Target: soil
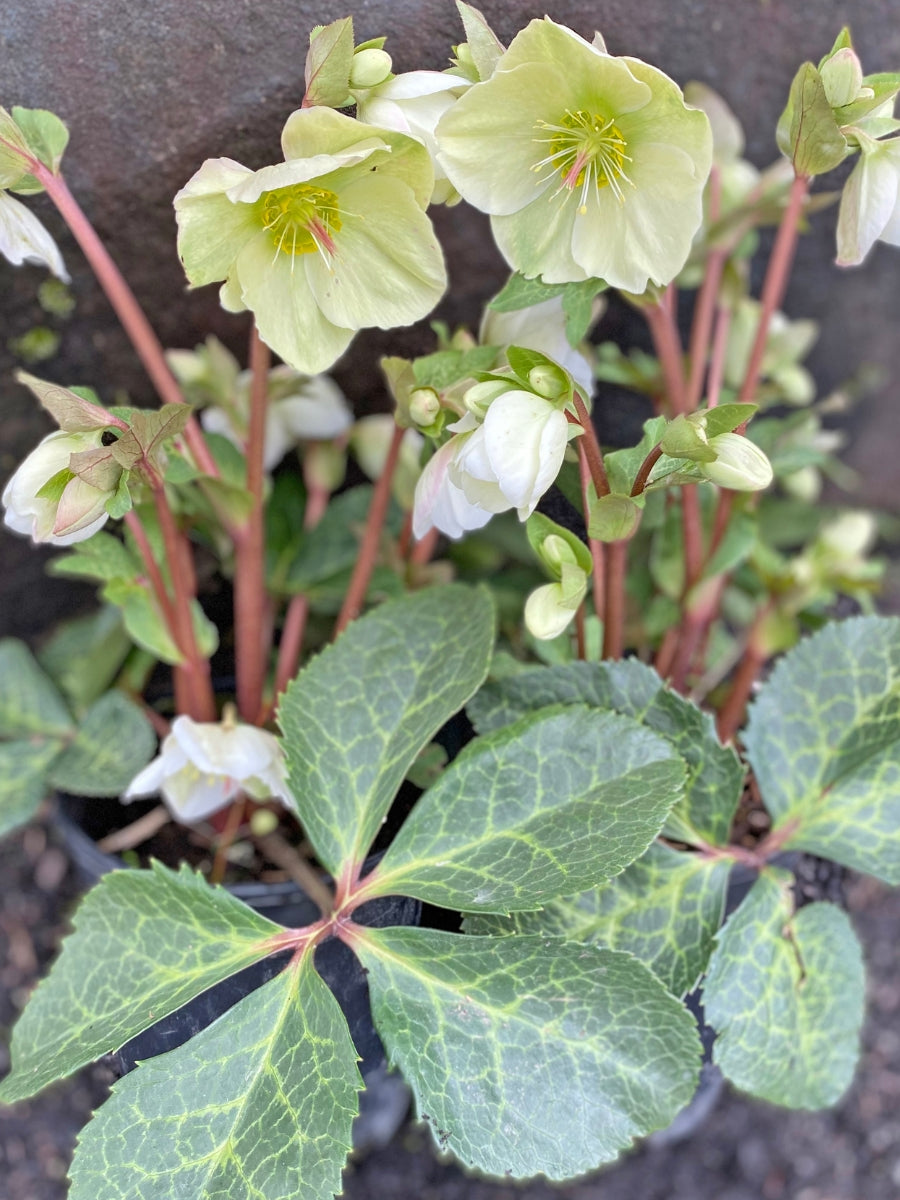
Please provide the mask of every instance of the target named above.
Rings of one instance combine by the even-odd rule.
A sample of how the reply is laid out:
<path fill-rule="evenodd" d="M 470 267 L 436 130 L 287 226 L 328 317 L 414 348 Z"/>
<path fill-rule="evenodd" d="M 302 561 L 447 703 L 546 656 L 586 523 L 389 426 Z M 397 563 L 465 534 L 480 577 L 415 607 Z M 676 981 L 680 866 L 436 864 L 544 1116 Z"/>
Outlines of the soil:
<path fill-rule="evenodd" d="M 900 893 L 864 879 L 851 879 L 847 888 L 849 909 L 866 951 L 869 973 L 868 1013 L 862 1061 L 853 1086 L 836 1109 L 822 1113 L 787 1112 L 725 1092 L 706 1124 L 688 1140 L 674 1145 L 644 1145 L 611 1168 L 569 1184 L 553 1186 L 539 1180 L 521 1184 L 477 1178 L 437 1154 L 428 1130 L 408 1120 L 388 1145 L 351 1162 L 344 1181 L 347 1200 L 896 1200 L 900 1195 L 900 959 L 896 950 L 900 925 Z M 36 823 L 0 844 L 0 1028 L 4 1035 L 55 952 L 81 885 L 54 832 Z M 11 1109 L 0 1109 L 0 1200 L 62 1200 L 66 1193 L 65 1174 L 78 1131 L 104 1097 L 114 1073 L 101 1063 Z M 6 1070 L 5 1052 L 0 1048 L 0 1074 Z"/>

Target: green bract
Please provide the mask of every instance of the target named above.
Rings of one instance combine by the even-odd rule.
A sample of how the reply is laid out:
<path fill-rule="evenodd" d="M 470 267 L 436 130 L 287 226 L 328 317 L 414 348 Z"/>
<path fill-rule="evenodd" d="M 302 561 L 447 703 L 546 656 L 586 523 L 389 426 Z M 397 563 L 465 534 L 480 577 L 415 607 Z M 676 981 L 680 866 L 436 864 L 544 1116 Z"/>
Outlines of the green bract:
<path fill-rule="evenodd" d="M 549 284 L 597 277 L 635 294 L 644 292 L 649 283 L 667 284 L 684 264 L 702 217 L 702 191 L 711 165 L 712 141 L 707 115 L 686 106 L 680 89 L 665 74 L 636 59 L 613 57 L 547 18 L 533 21 L 514 40 L 490 79 L 464 94 L 438 125 L 439 160 L 464 199 L 491 215 L 494 237 L 509 263 L 529 277 L 540 274 Z"/>
<path fill-rule="evenodd" d="M 312 375 L 331 366 L 361 327 L 406 325 L 426 315 L 441 297 L 446 281 L 441 251 L 424 210 L 431 196 L 433 175 L 427 150 L 407 136 L 366 126 L 328 108 L 308 108 L 291 114 L 281 136 L 286 161 L 255 172 L 227 158 L 207 160 L 175 198 L 179 253 L 192 286 L 223 280 L 222 304 L 231 311 L 252 310 L 262 339 L 294 368 Z"/>

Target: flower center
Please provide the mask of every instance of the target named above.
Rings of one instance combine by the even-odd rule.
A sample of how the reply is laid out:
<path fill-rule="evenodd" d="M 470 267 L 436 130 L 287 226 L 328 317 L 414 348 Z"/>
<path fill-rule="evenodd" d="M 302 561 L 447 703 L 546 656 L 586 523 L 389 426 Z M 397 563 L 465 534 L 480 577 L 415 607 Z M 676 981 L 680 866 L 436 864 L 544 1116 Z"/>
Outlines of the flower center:
<path fill-rule="evenodd" d="M 305 183 L 299 183 L 264 193 L 257 202 L 257 210 L 263 225 L 272 235 L 276 251 L 293 256 L 315 252 L 333 255 L 335 251 L 333 236 L 341 229 L 341 222 L 336 194 L 326 189 Z"/>
<path fill-rule="evenodd" d="M 624 202 L 623 183 L 633 186 L 626 173 L 625 164 L 632 161 L 626 152 L 626 140 L 613 120 L 597 113 L 568 110 L 557 125 L 538 120 L 537 128 L 543 132 L 535 141 L 549 145 L 549 154 L 534 165 L 532 170 L 541 171 L 548 167 L 562 179 L 555 195 L 564 188 L 571 192 L 577 188 L 581 189 L 579 212 L 586 213 L 586 201 L 591 187 L 611 189 L 620 203 Z"/>

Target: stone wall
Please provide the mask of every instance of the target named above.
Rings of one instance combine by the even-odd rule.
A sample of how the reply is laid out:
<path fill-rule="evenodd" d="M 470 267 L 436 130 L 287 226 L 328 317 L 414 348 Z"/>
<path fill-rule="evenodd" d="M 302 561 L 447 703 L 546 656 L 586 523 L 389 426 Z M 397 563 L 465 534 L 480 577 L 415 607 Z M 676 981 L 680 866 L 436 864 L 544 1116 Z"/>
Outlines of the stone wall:
<path fill-rule="evenodd" d="M 127 276 L 166 345 L 191 346 L 211 330 L 239 349 L 246 340 L 246 321 L 219 311 L 214 287 L 188 296 L 175 252 L 171 197 L 206 157 L 228 155 L 254 168 L 277 159 L 280 124 L 302 99 L 302 71 L 309 27 L 353 12 L 358 40 L 387 32 L 396 70 L 445 67 L 450 45 L 463 37 L 452 0 L 265 0 L 156 0 L 145 5 L 126 0 L 6 0 L 0 12 L 0 103 L 51 108 L 68 122 L 72 135 L 64 166 L 70 185 Z M 722 93 L 746 124 L 749 157 L 762 166 L 775 158 L 774 126 L 796 66 L 827 51 L 841 25 L 849 20 L 866 71 L 900 68 L 900 26 L 892 0 L 819 1 L 751 0 L 733 6 L 720 0 L 613 0 L 596 6 L 580 0 L 555 0 L 549 14 L 587 37 L 599 26 L 611 52 L 643 57 L 681 82 L 699 78 Z M 850 461 L 862 472 L 862 499 L 889 507 L 900 499 L 900 475 L 894 466 L 900 441 L 900 410 L 891 380 L 900 378 L 900 341 L 896 329 L 900 283 L 900 251 L 879 246 L 864 267 L 848 273 L 832 266 L 834 211 L 817 216 L 800 252 L 787 310 L 822 321 L 822 337 L 810 360 L 824 391 L 867 364 L 880 367 L 885 381 L 856 412 Z M 37 372 L 64 383 L 90 383 L 109 401 L 124 387 L 137 402 L 152 403 L 151 391 L 81 257 L 44 198 L 30 202 L 57 235 L 73 278 L 77 312 L 62 328 L 61 350 Z M 50 426 L 10 375 L 16 364 L 6 341 L 45 319 L 34 297 L 44 273 L 0 264 L 0 300 L 4 321 L 0 345 L 0 481 Z M 63 581 L 43 582 L 42 559 L 25 541 L 0 533 L 0 633 L 30 633 L 82 603 L 90 593 Z M 463 207 L 435 214 L 450 268 L 452 294 L 436 314 L 452 322 L 476 317 L 479 304 L 505 278 L 504 266 L 489 240 L 486 220 Z M 426 344 L 427 323 L 417 329 L 360 336 L 335 372 L 360 410 L 381 404 L 384 396 L 372 362 L 388 345 L 400 354 Z M 482 11 L 507 42 L 527 20 L 548 11 L 544 5 L 507 0 L 482 0 Z"/>

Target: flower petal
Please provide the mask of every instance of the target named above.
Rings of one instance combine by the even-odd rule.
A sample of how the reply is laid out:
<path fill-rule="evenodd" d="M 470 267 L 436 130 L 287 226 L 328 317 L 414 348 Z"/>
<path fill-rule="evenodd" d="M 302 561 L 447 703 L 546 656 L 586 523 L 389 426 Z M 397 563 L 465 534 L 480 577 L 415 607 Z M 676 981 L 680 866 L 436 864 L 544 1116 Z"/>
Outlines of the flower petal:
<path fill-rule="evenodd" d="M 45 265 L 52 273 L 65 282 L 69 280 L 60 252 L 53 239 L 41 223 L 26 206 L 5 192 L 0 191 L 0 253 L 15 266 L 27 261 Z"/>

